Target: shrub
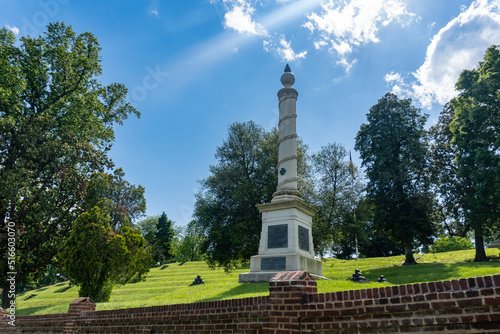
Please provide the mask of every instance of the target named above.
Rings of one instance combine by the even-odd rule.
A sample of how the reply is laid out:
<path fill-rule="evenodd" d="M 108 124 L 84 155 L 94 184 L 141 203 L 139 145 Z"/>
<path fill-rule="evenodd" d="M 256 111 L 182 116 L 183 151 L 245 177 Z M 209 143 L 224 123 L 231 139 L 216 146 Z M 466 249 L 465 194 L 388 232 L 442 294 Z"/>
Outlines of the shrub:
<path fill-rule="evenodd" d="M 474 248 L 472 243 L 469 239 L 462 237 L 454 236 L 452 237 L 442 237 L 436 240 L 431 247 L 431 252 L 436 253 L 447 252 L 452 251 L 465 250 Z"/>

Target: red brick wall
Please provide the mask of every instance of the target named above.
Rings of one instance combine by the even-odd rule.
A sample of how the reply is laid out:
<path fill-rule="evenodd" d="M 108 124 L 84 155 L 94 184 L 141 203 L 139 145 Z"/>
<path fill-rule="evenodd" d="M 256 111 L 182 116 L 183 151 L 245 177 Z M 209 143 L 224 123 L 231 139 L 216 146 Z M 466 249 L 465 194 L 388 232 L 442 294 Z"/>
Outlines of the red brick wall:
<path fill-rule="evenodd" d="M 186 334 L 203 333 L 246 333 L 273 334 L 298 333 L 398 333 L 419 332 L 436 333 L 440 332 L 455 333 L 500 333 L 500 275 L 447 281 L 415 284 L 321 294 L 317 294 L 316 283 L 307 272 L 285 272 L 277 274 L 270 282 L 270 296 L 240 299 L 104 311 L 95 311 L 95 305 L 89 298 L 80 298 L 71 303 L 67 314 L 59 314 L 32 316 L 20 316 L 16 318 L 16 327 L 9 326 L 5 314 L 0 321 L 0 332 L 13 333 L 178 333 Z"/>

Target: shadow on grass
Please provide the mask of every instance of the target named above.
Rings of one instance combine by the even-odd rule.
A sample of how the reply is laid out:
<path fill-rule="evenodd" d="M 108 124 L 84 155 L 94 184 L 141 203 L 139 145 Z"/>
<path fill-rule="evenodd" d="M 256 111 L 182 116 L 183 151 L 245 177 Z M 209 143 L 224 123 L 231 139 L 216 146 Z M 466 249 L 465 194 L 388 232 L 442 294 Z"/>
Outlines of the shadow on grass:
<path fill-rule="evenodd" d="M 210 301 L 226 299 L 238 299 L 242 295 L 253 293 L 259 293 L 263 295 L 269 292 L 269 283 L 244 283 L 236 287 L 212 297 L 211 297 L 199 301 Z"/>
<path fill-rule="evenodd" d="M 500 270 L 500 262 L 496 261 L 490 261 L 488 262 L 470 262 L 447 264 L 438 263 L 434 264 L 430 263 L 423 263 L 411 266 L 405 266 L 369 269 L 363 272 L 364 276 L 368 278 L 370 282 L 375 282 L 382 274 L 390 284 L 405 284 L 426 282 L 447 280 L 460 278 L 460 269 L 467 267 L 471 268 L 492 267 L 498 267 Z"/>
<path fill-rule="evenodd" d="M 67 286 L 62 288 L 61 288 L 54 291 L 54 293 L 61 293 L 65 292 L 73 287 Z"/>
<path fill-rule="evenodd" d="M 40 311 L 44 310 L 53 306 L 54 305 L 47 305 L 49 306 L 44 306 L 27 308 L 17 309 L 16 312 L 16 316 L 31 315 L 39 311 Z"/>

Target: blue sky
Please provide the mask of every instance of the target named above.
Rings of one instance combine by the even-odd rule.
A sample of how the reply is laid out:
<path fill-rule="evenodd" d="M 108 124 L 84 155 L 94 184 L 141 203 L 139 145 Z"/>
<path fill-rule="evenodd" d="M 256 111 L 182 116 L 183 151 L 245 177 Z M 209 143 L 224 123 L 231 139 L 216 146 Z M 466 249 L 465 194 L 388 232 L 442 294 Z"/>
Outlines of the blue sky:
<path fill-rule="evenodd" d="M 233 123 L 252 120 L 270 130 L 278 121 L 277 91 L 281 88 L 280 77 L 287 62 L 297 78 L 294 86 L 298 91 L 298 132 L 313 154 L 328 143 L 340 143 L 353 150 L 355 136 L 371 107 L 387 92 L 392 91 L 402 97 L 409 97 L 430 116 L 429 126 L 435 121 L 444 104 L 455 95 L 454 84 L 461 70 L 475 68 L 489 45 L 500 44 L 500 0 L 162 0 L 81 1 L 71 0 L 42 0 L 36 1 L 0 0 L 0 25 L 9 28 L 18 36 L 43 34 L 46 24 L 58 20 L 70 24 L 77 33 L 92 32 L 102 45 L 103 83 L 122 82 L 129 88 L 129 99 L 142 114 L 141 120 L 132 117 L 116 130 L 116 141 L 110 154 L 117 167 L 123 167 L 130 182 L 146 187 L 147 215 L 166 214 L 182 226 L 191 219 L 195 194 L 200 189 L 197 181 L 209 176 L 209 165 L 215 164 L 214 152 L 226 137 L 228 126 Z M 353 152 L 353 160 L 359 165 L 357 152 Z"/>

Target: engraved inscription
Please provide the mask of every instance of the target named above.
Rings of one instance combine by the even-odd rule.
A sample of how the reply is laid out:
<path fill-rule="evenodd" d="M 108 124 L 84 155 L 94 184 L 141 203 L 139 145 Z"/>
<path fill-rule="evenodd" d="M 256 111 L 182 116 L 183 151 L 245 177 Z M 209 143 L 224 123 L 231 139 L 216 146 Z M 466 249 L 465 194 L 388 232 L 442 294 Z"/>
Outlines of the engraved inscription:
<path fill-rule="evenodd" d="M 299 249 L 309 252 L 309 231 L 308 229 L 301 226 L 298 226 L 298 233 Z"/>
<path fill-rule="evenodd" d="M 286 257 L 267 257 L 261 259 L 261 270 L 285 270 L 286 268 Z"/>
<path fill-rule="evenodd" d="M 268 227 L 268 247 L 269 249 L 276 248 L 287 248 L 288 246 L 288 225 L 286 224 L 283 224 L 279 225 L 273 225 Z"/>

